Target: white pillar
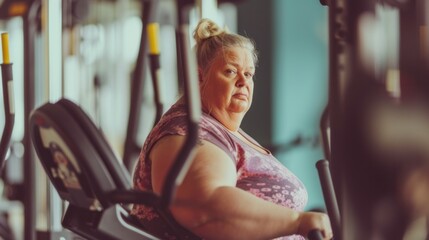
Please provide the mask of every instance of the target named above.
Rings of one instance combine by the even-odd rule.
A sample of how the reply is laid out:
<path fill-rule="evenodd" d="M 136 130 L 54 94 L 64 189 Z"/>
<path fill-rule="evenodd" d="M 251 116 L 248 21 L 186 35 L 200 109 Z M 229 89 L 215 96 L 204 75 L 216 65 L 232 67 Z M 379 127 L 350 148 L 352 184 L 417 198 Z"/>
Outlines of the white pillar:
<path fill-rule="evenodd" d="M 54 102 L 58 100 L 63 96 L 62 82 L 62 4 L 62 0 L 42 0 L 42 10 L 47 18 L 42 19 L 43 32 L 45 41 L 45 88 L 46 95 L 44 101 Z M 47 206 L 47 231 L 61 231 L 62 229 L 61 221 L 63 212 L 63 203 L 55 189 L 47 178 L 47 199 L 48 197 Z M 38 175 L 40 175 L 40 171 L 38 171 Z"/>

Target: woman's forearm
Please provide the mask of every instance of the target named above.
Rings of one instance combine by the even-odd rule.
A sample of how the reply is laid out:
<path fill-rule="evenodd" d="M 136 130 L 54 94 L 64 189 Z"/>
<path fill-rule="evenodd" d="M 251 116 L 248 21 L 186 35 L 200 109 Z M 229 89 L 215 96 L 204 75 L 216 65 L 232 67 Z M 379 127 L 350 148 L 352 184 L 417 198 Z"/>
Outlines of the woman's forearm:
<path fill-rule="evenodd" d="M 208 197 L 205 201 L 194 204 L 174 208 L 173 213 L 178 220 L 196 234 L 206 239 L 267 239 L 294 234 L 298 231 L 300 214 L 296 211 L 272 203 L 258 198 L 255 196 L 238 188 L 225 186 L 216 188 Z M 199 225 L 192 225 L 197 221 Z M 198 219 L 185 219 L 190 217 Z"/>

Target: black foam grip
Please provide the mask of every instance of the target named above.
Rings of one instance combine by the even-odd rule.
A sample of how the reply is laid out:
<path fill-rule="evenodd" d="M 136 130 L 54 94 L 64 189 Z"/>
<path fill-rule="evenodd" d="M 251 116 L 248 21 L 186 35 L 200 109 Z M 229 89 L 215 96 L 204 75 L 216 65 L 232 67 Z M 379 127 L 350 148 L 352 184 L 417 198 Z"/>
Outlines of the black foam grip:
<path fill-rule="evenodd" d="M 323 236 L 321 232 L 322 231 L 320 231 L 316 229 L 312 230 L 308 233 L 308 236 L 307 236 L 309 240 L 323 240 Z"/>

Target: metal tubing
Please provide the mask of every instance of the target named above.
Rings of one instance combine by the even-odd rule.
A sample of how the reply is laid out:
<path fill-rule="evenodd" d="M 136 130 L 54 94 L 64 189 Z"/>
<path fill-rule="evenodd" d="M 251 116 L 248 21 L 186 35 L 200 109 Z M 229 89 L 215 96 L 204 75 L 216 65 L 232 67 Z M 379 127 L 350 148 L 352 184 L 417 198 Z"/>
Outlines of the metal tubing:
<path fill-rule="evenodd" d="M 160 83 L 159 73 L 160 67 L 160 55 L 158 54 L 151 54 L 149 55 L 150 59 L 150 70 L 152 78 L 152 82 L 154 93 L 154 97 L 156 109 L 156 113 L 154 122 L 154 126 L 158 123 L 163 113 L 164 108 L 164 104 L 162 100 L 162 93 L 160 87 L 161 87 L 159 83 Z"/>
<path fill-rule="evenodd" d="M 326 160 L 319 160 L 316 164 L 317 169 L 319 174 L 320 181 L 325 201 L 333 232 L 337 239 L 341 239 L 341 227 L 340 214 L 333 184 L 329 168 L 329 162 Z"/>
<path fill-rule="evenodd" d="M 35 87 L 35 70 L 34 66 L 35 58 L 35 54 L 34 43 L 37 32 L 38 16 L 38 12 L 41 5 L 40 0 L 36 0 L 29 4 L 29 9 L 27 13 L 23 18 L 24 26 L 24 108 L 24 118 L 25 120 L 29 119 L 31 111 L 34 109 L 35 103 L 35 95 L 34 91 Z M 35 176 L 36 166 L 35 168 L 34 154 L 31 142 L 29 124 L 24 124 L 24 137 L 23 142 L 25 149 L 23 158 L 24 164 L 24 187 L 25 191 L 23 200 L 24 206 L 24 239 L 29 240 L 34 240 L 36 235 L 36 194 L 35 190 L 36 186 Z"/>
<path fill-rule="evenodd" d="M 14 124 L 15 116 L 14 112 L 13 85 L 12 64 L 1 64 L 2 79 L 3 95 L 4 108 L 5 122 L 4 128 L 1 139 L 0 146 L 0 169 L 4 169 L 3 168 L 6 158 L 6 154 L 9 148 L 11 138 Z"/>
<path fill-rule="evenodd" d="M 162 191 L 161 197 L 163 201 L 164 206 L 168 206 L 173 202 L 176 189 L 182 182 L 192 162 L 194 155 L 194 148 L 198 140 L 199 121 L 201 116 L 201 108 L 196 61 L 195 54 L 194 56 L 189 46 L 189 28 L 186 22 L 183 11 L 186 5 L 184 1 L 178 0 L 178 27 L 176 33 L 176 39 L 178 59 L 178 68 L 182 69 L 179 73 L 179 81 L 183 79 L 184 87 L 184 98 L 186 103 L 187 109 L 188 132 L 186 136 L 185 144 L 180 151 L 167 175 Z"/>
<path fill-rule="evenodd" d="M 142 20 L 143 24 L 139 51 L 131 85 L 130 106 L 126 137 L 124 147 L 123 163 L 130 172 L 132 170 L 134 161 L 134 155 L 140 151 L 140 147 L 136 142 L 136 138 L 141 110 L 142 96 L 142 89 L 144 85 L 145 77 L 145 66 L 147 47 L 146 49 L 147 41 L 147 25 L 153 18 L 154 12 L 158 4 L 158 0 L 144 0 L 142 3 Z"/>

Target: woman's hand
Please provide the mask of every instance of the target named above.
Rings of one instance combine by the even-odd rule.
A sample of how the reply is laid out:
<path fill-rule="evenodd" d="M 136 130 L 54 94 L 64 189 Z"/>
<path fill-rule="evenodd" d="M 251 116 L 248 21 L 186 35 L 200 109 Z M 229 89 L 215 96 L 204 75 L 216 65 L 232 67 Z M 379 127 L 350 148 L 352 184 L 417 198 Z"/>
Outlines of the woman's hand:
<path fill-rule="evenodd" d="M 324 240 L 327 240 L 332 239 L 333 235 L 332 229 L 330 223 L 329 217 L 327 215 L 323 213 L 313 212 L 304 212 L 300 213 L 298 229 L 298 233 L 303 236 L 307 236 L 310 231 L 315 229 L 320 230 L 324 238 Z"/>

